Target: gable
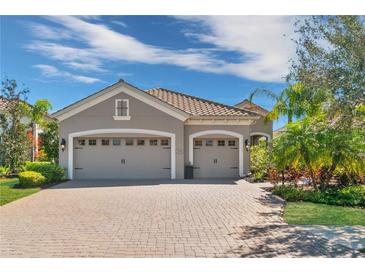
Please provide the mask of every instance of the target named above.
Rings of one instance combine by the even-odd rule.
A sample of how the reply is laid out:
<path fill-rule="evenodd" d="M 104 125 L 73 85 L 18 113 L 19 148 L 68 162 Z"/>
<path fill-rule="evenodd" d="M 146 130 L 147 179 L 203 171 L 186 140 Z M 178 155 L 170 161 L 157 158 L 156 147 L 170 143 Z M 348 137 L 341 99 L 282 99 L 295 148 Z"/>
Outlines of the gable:
<path fill-rule="evenodd" d="M 120 81 L 88 97 L 54 113 L 52 116 L 60 121 L 62 121 L 75 115 L 109 99 L 117 95 L 125 94 L 148 105 L 161 111 L 182 121 L 185 121 L 189 116 L 189 115 L 173 107 L 142 91 L 123 81 Z"/>

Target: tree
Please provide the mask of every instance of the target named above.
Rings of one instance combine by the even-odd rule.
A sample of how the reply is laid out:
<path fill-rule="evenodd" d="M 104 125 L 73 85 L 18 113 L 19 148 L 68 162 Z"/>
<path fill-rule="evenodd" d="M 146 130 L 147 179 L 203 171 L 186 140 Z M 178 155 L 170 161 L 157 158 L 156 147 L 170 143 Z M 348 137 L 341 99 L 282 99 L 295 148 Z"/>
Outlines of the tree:
<path fill-rule="evenodd" d="M 350 126 L 365 127 L 365 46 L 365 16 L 314 16 L 303 21 L 298 21 L 296 25 L 299 36 L 296 42 L 297 48 L 297 59 L 292 61 L 291 70 L 288 76 L 288 81 L 300 82 L 313 93 L 323 91 L 329 95 L 324 103 L 327 109 L 327 118 L 331 120 L 335 125 L 349 127 Z"/>
<path fill-rule="evenodd" d="M 5 165 L 9 166 L 12 172 L 15 172 L 19 165 L 29 157 L 29 141 L 26 135 L 26 125 L 21 121 L 27 114 L 27 108 L 24 102 L 29 91 L 27 88 L 18 89 L 16 81 L 7 79 L 2 81 L 1 96 L 8 102 L 6 111 L 0 114 L 0 124 L 2 132 L 1 134 L 0 151 Z"/>
<path fill-rule="evenodd" d="M 261 94 L 266 96 L 274 100 L 275 100 L 275 104 L 272 110 L 267 114 L 266 119 L 269 120 L 278 120 L 281 115 L 285 115 L 288 119 L 288 123 L 291 123 L 293 120 L 293 118 L 299 118 L 303 116 L 305 112 L 303 105 L 304 86 L 299 83 L 290 85 L 285 89 L 278 95 L 271 90 L 263 89 L 257 89 L 250 94 L 250 101 L 252 101 L 254 97 Z"/>
<path fill-rule="evenodd" d="M 48 123 L 47 124 L 44 131 L 41 135 L 42 143 L 42 147 L 47 156 L 47 158 L 51 161 L 55 163 L 58 163 L 59 151 L 59 142 L 58 144 L 59 136 L 59 129 L 58 124 L 56 121 L 52 121 Z"/>
<path fill-rule="evenodd" d="M 45 119 L 45 117 L 52 106 L 51 105 L 49 101 L 44 99 L 37 100 L 33 106 L 26 104 L 26 116 L 29 117 L 30 121 L 29 126 L 31 127 L 32 131 L 32 161 L 34 161 L 36 157 L 36 150 L 38 146 L 38 144 L 36 144 L 36 140 L 35 135 L 37 134 L 36 129 L 37 125 L 39 125 L 43 127 L 47 127 L 47 122 Z"/>

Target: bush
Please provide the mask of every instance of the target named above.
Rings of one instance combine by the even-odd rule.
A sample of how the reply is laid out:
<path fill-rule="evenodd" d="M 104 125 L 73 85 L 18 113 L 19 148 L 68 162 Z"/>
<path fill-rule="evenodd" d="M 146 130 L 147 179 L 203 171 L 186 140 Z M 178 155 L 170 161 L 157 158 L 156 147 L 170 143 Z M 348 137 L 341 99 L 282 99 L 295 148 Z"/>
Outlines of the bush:
<path fill-rule="evenodd" d="M 0 166 L 0 177 L 7 176 L 10 174 L 10 168 L 6 166 Z"/>
<path fill-rule="evenodd" d="M 265 141 L 259 141 L 259 145 L 254 145 L 250 147 L 250 153 L 251 165 L 250 169 L 252 174 L 255 181 L 259 181 L 265 179 L 267 176 L 267 172 L 269 164 L 270 158 L 270 154 L 269 150 L 268 145 Z"/>
<path fill-rule="evenodd" d="M 26 188 L 31 187 L 38 187 L 42 185 L 46 182 L 46 177 L 41 174 L 37 172 L 31 171 L 23 171 L 25 172 L 21 172 L 18 174 L 19 182 L 19 186 L 22 187 Z"/>
<path fill-rule="evenodd" d="M 57 165 L 49 162 L 26 162 L 22 168 L 25 171 L 33 171 L 38 172 L 43 175 L 46 179 L 47 184 L 48 183 L 53 182 L 57 182 L 65 180 L 65 173 L 64 169 Z"/>
<path fill-rule="evenodd" d="M 352 186 L 341 188 L 334 188 L 321 191 L 307 190 L 300 189 L 293 186 L 283 185 L 275 186 L 273 190 L 273 194 L 281 197 L 289 202 L 301 201 L 341 206 L 365 207 L 365 186 Z"/>

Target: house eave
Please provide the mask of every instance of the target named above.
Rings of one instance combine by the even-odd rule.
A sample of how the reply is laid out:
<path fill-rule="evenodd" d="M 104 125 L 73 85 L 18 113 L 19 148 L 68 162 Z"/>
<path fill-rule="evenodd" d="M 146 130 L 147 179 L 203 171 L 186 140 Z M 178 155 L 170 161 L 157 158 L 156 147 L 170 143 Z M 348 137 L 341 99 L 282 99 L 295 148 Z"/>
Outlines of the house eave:
<path fill-rule="evenodd" d="M 186 120 L 185 123 L 187 125 L 250 125 L 260 118 L 261 117 L 251 116 L 193 116 Z"/>

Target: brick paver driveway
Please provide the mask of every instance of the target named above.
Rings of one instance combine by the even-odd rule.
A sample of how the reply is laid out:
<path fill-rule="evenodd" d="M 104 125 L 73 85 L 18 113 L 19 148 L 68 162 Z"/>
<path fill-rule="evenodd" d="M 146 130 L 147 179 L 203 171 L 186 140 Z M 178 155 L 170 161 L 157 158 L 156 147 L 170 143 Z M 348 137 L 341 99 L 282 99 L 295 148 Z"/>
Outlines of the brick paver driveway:
<path fill-rule="evenodd" d="M 306 256 L 355 256 L 352 250 L 343 246 L 330 244 L 298 228 L 283 224 L 281 220 L 282 202 L 255 186 L 244 181 L 222 180 L 195 180 L 191 181 L 73 181 L 61 184 L 28 197 L 11 203 L 0 208 L 0 257 L 241 257 Z"/>

